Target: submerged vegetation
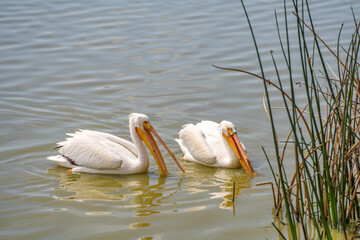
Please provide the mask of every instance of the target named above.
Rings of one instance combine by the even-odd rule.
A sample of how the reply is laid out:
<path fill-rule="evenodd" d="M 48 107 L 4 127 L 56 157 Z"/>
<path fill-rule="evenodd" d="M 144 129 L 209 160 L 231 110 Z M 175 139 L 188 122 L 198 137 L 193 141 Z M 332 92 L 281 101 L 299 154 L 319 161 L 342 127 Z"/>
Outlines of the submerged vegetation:
<path fill-rule="evenodd" d="M 272 166 L 267 153 L 264 148 L 265 155 L 269 163 L 275 182 L 276 190 L 273 190 L 275 211 L 278 217 L 283 210 L 287 219 L 287 228 L 289 237 L 293 239 L 302 238 L 308 239 L 314 237 L 332 239 L 333 228 L 339 230 L 343 235 L 345 239 L 359 238 L 360 208 L 359 202 L 360 166 L 360 87 L 358 54 L 360 45 L 359 24 L 353 13 L 354 23 L 354 31 L 346 46 L 341 45 L 341 40 L 342 25 L 339 32 L 335 50 L 331 49 L 316 32 L 308 1 L 292 0 L 292 14 L 287 14 L 288 8 L 284 0 L 284 24 L 282 32 L 276 12 L 275 17 L 283 61 L 286 66 L 286 75 L 278 70 L 278 61 L 271 50 L 271 57 L 274 65 L 275 81 L 266 77 L 253 29 L 243 1 L 241 1 L 250 28 L 258 58 L 261 74 L 259 75 L 238 69 L 222 68 L 223 69 L 242 72 L 259 78 L 263 80 L 265 92 L 264 97 L 264 106 L 271 123 L 277 168 Z M 271 97 L 275 93 L 279 93 L 282 99 L 284 112 L 288 120 L 290 131 L 283 145 L 276 130 L 276 120 L 273 113 Z M 289 29 L 290 20 L 294 20 L 297 32 L 296 46 L 297 52 L 293 52 Z M 292 169 L 286 169 L 284 165 L 293 159 Z M 295 77 L 295 62 L 297 71 L 300 65 L 301 74 Z M 309 224 L 316 232 L 309 233 Z M 286 238 L 281 231 L 274 225 L 282 237 Z"/>

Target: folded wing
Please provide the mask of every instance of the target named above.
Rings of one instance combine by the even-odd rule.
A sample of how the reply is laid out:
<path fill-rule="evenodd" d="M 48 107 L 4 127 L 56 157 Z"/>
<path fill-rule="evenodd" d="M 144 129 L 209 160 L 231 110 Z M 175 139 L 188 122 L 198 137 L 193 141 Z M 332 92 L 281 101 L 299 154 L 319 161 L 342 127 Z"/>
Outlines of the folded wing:
<path fill-rule="evenodd" d="M 58 142 L 58 152 L 70 160 L 73 165 L 76 165 L 94 169 L 115 169 L 121 167 L 124 160 L 135 159 L 137 158 L 137 151 L 134 145 L 130 142 L 110 134 L 87 130 L 80 130 L 72 134 L 67 134 L 71 137 L 62 142 Z"/>
<path fill-rule="evenodd" d="M 177 141 L 182 148 L 186 150 L 184 157 L 193 158 L 193 160 L 197 161 L 206 165 L 213 164 L 216 160 L 216 156 L 212 151 L 207 141 L 207 137 L 200 127 L 192 124 L 188 124 L 183 126 L 183 127 L 179 132 L 179 137 L 180 141 Z M 191 156 L 187 156 L 188 153 Z"/>

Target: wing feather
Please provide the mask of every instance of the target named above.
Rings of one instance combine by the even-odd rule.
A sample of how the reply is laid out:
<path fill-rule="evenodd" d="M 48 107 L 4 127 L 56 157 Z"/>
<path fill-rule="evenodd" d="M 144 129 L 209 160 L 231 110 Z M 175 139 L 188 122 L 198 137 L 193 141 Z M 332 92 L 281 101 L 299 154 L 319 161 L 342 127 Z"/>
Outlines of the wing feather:
<path fill-rule="evenodd" d="M 134 144 L 131 142 L 122 138 L 112 135 L 112 134 L 95 131 L 89 130 L 80 130 L 82 134 L 85 134 L 89 136 L 97 137 L 101 136 L 111 141 L 124 147 L 129 151 L 133 153 L 136 157 L 138 157 L 138 153 L 136 148 Z"/>
<path fill-rule="evenodd" d="M 205 164 L 211 164 L 215 162 L 216 158 L 215 154 L 212 151 L 206 140 L 206 136 L 202 130 L 196 126 L 192 124 L 186 124 L 179 132 L 179 137 L 183 146 L 186 147 L 189 153 L 196 161 L 201 162 Z"/>
<path fill-rule="evenodd" d="M 132 159 L 137 157 L 137 152 L 134 146 L 131 146 L 132 143 L 110 134 L 87 130 L 81 130 L 69 135 L 73 136 L 58 144 L 60 147 L 58 151 L 63 155 L 69 158 L 77 164 L 77 165 L 95 169 L 114 169 L 119 168 L 125 159 Z"/>

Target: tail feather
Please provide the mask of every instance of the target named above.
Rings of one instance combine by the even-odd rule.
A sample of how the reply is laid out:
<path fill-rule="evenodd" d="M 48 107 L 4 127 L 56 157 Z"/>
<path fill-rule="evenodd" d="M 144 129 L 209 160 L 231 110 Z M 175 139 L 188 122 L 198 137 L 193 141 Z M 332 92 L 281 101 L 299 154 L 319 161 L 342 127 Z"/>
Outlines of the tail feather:
<path fill-rule="evenodd" d="M 76 165 L 72 165 L 64 156 L 60 155 L 55 155 L 57 156 L 51 156 L 47 157 L 47 159 L 55 162 L 60 166 L 68 168 L 72 168 L 77 166 Z"/>

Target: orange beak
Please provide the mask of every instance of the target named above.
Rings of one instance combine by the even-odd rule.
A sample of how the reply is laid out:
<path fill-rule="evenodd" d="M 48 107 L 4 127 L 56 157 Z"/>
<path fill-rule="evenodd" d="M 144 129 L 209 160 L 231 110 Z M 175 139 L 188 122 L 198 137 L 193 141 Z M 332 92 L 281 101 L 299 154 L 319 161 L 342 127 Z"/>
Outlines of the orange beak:
<path fill-rule="evenodd" d="M 144 131 L 137 127 L 136 128 L 137 133 L 144 142 L 149 149 L 154 158 L 157 163 L 158 166 L 161 173 L 162 174 L 167 174 L 167 168 L 161 153 L 155 140 L 152 135 L 152 132 L 160 142 L 169 153 L 182 171 L 185 172 L 178 161 L 177 160 L 175 156 L 160 137 L 152 126 L 148 128 L 145 127 L 145 131 Z"/>
<path fill-rule="evenodd" d="M 181 170 L 185 173 L 185 171 L 181 166 L 180 164 L 177 160 L 174 154 L 168 147 L 158 134 L 152 126 L 151 125 L 150 132 L 152 132 L 163 146 L 167 151 L 170 155 Z"/>
<path fill-rule="evenodd" d="M 223 133 L 224 138 L 226 139 L 228 143 L 235 153 L 238 158 L 241 165 L 246 173 L 250 173 L 255 176 L 256 176 L 256 173 L 255 173 L 248 157 L 239 139 L 238 138 L 236 131 L 235 133 L 230 134 L 230 137 L 228 137 Z"/>

